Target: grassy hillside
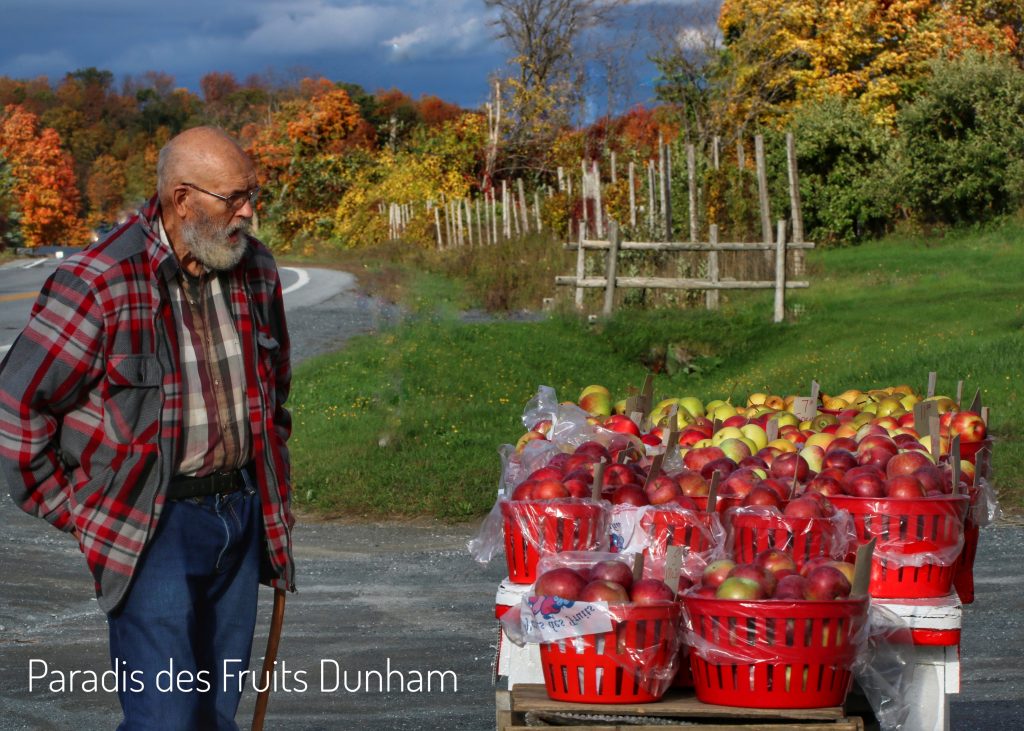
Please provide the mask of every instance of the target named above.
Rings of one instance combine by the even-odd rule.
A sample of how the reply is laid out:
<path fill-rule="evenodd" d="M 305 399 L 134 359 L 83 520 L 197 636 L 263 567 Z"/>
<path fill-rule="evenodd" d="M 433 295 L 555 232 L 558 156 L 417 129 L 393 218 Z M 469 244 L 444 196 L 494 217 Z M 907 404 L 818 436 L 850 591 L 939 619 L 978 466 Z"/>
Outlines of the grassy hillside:
<path fill-rule="evenodd" d="M 1021 420 L 1017 417 L 1024 377 L 1024 305 L 1021 282 L 1024 271 L 1024 222 L 1012 221 L 992 229 L 951 234 L 943 238 L 890 238 L 854 248 L 814 252 L 807 258 L 811 288 L 790 296 L 798 314 L 790 322 L 772 325 L 770 293 L 734 294 L 717 314 L 696 310 L 621 311 L 611 321 L 589 325 L 572 316 L 556 316 L 542 322 L 461 323 L 449 308 L 427 308 L 393 331 L 352 341 L 345 350 L 299 367 L 291 404 L 295 418 L 293 454 L 297 504 L 328 515 L 432 515 L 456 520 L 489 510 L 500 471 L 497 445 L 515 441 L 522 432 L 522 408 L 541 383 L 555 387 L 561 399 L 573 399 L 589 383 L 603 383 L 618 394 L 643 380 L 653 349 L 683 348 L 694 356 L 689 371 L 655 377 L 655 396 L 692 394 L 706 400 L 734 393 L 737 402 L 750 392 L 805 393 L 812 378 L 828 393 L 906 383 L 924 392 L 928 371 L 938 371 L 938 392 L 954 395 L 957 379 L 964 379 L 966 399 L 979 387 L 992 412 L 990 427 L 997 439 L 994 469 L 1004 508 L 1024 506 L 1024 453 L 1020 445 Z M 457 295 L 432 277 L 417 300 L 432 304 Z"/>

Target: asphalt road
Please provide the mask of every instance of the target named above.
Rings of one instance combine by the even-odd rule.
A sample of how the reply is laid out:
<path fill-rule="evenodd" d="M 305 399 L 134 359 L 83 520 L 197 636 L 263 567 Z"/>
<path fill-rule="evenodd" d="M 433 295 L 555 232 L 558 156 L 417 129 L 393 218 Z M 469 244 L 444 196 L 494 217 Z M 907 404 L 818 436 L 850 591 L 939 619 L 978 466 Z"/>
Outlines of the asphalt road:
<path fill-rule="evenodd" d="M 497 634 L 493 615 L 495 591 L 505 572 L 500 556 L 486 567 L 473 562 L 463 546 L 477 526 L 323 523 L 300 519 L 295 531 L 299 592 L 289 597 L 278 665 L 280 684 L 270 701 L 267 730 L 306 731 L 358 728 L 383 731 L 494 728 L 492 665 Z M 4 497 L 0 507 L 0 731 L 112 730 L 120 716 L 114 693 L 54 687 L 50 682 L 75 670 L 101 673 L 108 668 L 105 620 L 97 608 L 82 557 L 70 538 L 23 514 Z M 953 698 L 951 728 L 960 731 L 1016 731 L 1024 727 L 1024 564 L 1020 559 L 1024 527 L 1003 522 L 982 532 L 977 569 L 977 601 L 964 609 L 962 644 L 962 692 Z M 285 295 L 297 360 L 308 359 L 392 318 L 393 310 L 357 293 L 348 274 L 310 272 L 310 279 L 324 288 L 297 287 Z M 9 332 L 8 319 L 24 321 L 32 300 L 3 297 L 26 291 L 36 270 L 16 270 L 8 280 L 9 269 L 0 269 L 0 334 Z M 260 666 L 272 596 L 267 589 L 261 596 L 260 632 L 254 647 L 253 670 Z M 385 678 L 391 669 L 391 691 L 365 686 L 366 672 L 379 671 Z M 251 714 L 255 693 L 248 692 L 238 717 L 244 729 Z M 286 288 L 300 283 L 303 274 L 284 272 Z M 53 672 L 30 686 L 30 670 Z M 418 675 L 434 683 L 417 691 L 412 684 Z"/>

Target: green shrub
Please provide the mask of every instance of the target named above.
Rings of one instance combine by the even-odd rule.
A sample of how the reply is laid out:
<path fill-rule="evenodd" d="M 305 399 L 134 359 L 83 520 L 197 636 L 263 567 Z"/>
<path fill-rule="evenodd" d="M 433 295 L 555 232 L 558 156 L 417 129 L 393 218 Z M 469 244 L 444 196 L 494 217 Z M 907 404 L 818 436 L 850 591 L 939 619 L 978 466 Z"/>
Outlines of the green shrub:
<path fill-rule="evenodd" d="M 1024 74 L 1012 59 L 999 55 L 970 52 L 958 60 L 936 60 L 932 65 L 932 74 L 899 116 L 902 161 L 900 186 L 915 217 L 923 222 L 953 224 L 978 222 L 1017 209 L 1024 200 Z"/>

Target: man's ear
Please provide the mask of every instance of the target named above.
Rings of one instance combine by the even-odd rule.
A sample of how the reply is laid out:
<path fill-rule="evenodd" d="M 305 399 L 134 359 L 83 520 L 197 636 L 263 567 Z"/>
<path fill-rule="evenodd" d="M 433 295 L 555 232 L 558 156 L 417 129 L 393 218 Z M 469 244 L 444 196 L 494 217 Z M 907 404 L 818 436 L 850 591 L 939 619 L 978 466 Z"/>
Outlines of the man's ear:
<path fill-rule="evenodd" d="M 171 198 L 174 210 L 179 218 L 184 218 L 189 209 L 186 203 L 188 193 L 188 189 L 184 186 L 179 186 L 172 191 Z"/>

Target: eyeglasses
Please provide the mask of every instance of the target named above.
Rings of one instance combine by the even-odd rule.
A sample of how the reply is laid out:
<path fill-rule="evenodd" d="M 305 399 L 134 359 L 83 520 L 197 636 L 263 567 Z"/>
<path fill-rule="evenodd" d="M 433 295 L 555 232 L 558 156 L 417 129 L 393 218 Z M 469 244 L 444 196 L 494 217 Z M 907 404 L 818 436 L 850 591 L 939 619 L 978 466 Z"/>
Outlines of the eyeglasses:
<path fill-rule="evenodd" d="M 189 187 L 224 201 L 232 211 L 239 211 L 248 201 L 254 208 L 258 199 L 261 188 L 258 186 L 248 191 L 237 192 L 227 196 L 222 195 L 205 189 L 189 182 L 183 182 L 182 185 Z"/>

